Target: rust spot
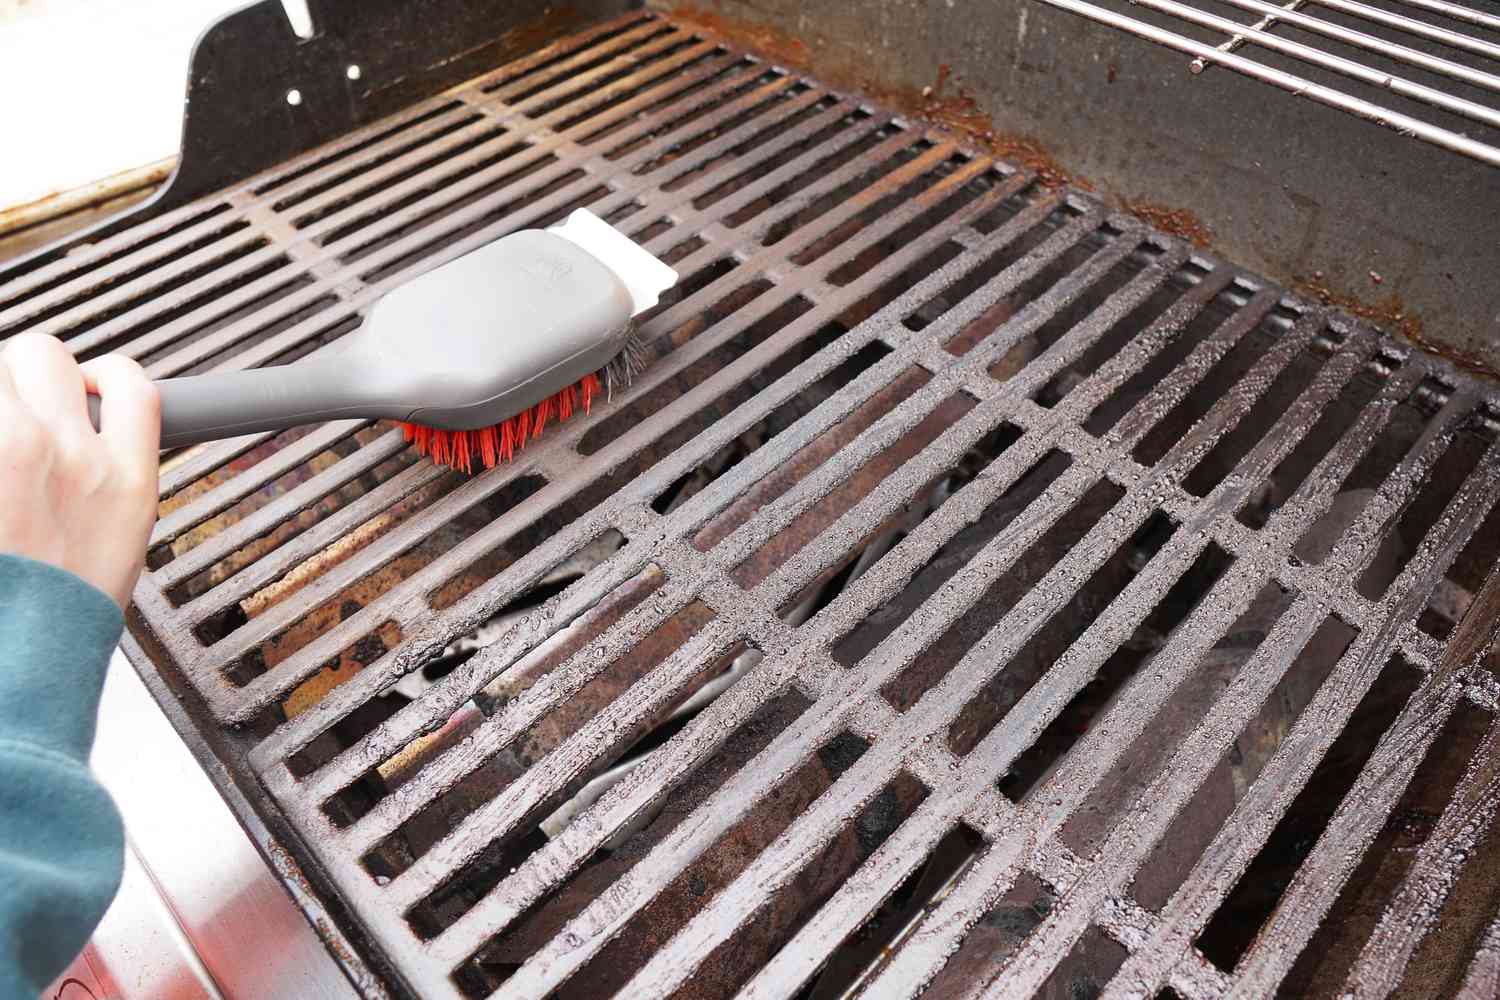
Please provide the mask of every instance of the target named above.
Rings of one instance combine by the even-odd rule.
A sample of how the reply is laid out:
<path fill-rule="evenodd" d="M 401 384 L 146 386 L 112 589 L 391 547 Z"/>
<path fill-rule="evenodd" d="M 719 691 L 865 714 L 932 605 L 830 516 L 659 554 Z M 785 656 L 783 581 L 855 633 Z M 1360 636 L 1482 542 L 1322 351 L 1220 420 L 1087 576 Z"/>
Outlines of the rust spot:
<path fill-rule="evenodd" d="M 1406 306 L 1397 292 L 1393 291 L 1383 298 L 1372 303 L 1350 294 L 1335 291 L 1327 284 L 1322 271 L 1314 271 L 1312 277 L 1293 276 L 1293 286 L 1296 291 L 1323 304 L 1337 307 L 1401 337 L 1430 354 L 1443 358 L 1462 370 L 1500 381 L 1500 372 L 1490 363 L 1476 354 L 1431 340 L 1425 335 L 1421 318 Z"/>
<path fill-rule="evenodd" d="M 1211 239 L 1211 231 L 1194 213 L 1186 209 L 1172 209 L 1147 201 L 1121 200 L 1125 209 L 1160 230 L 1187 240 L 1199 247 L 1207 247 Z"/>
<path fill-rule="evenodd" d="M 270 841 L 263 844 L 272 866 L 284 880 L 295 882 L 305 895 L 310 897 L 314 895 L 314 890 L 303 874 L 300 867 L 288 851 L 276 841 Z"/>
<path fill-rule="evenodd" d="M 315 928 L 325 944 L 346 967 L 355 964 L 356 959 L 345 946 L 342 939 L 325 918 L 320 918 L 315 921 Z"/>
<path fill-rule="evenodd" d="M 808 69 L 811 59 L 811 51 L 805 43 L 791 35 L 776 28 L 689 5 L 672 7 L 671 14 L 674 19 L 685 26 L 707 32 L 731 41 L 737 46 L 751 50 L 775 63 L 800 70 Z"/>
<path fill-rule="evenodd" d="M 1042 187 L 1055 188 L 1070 184 L 1091 191 L 1092 183 L 1067 171 L 1032 137 L 998 131 L 990 115 L 982 110 L 973 96 L 959 82 L 949 63 L 940 64 L 934 84 L 917 89 L 892 85 L 842 69 L 832 62 L 819 64 L 818 80 L 838 90 L 855 92 L 910 118 L 947 131 L 980 151 L 1028 169 Z M 718 37 L 735 46 L 749 50 L 776 64 L 800 71 L 809 71 L 813 52 L 806 43 L 775 27 L 729 17 L 688 5 L 672 7 L 671 16 L 684 26 Z"/>

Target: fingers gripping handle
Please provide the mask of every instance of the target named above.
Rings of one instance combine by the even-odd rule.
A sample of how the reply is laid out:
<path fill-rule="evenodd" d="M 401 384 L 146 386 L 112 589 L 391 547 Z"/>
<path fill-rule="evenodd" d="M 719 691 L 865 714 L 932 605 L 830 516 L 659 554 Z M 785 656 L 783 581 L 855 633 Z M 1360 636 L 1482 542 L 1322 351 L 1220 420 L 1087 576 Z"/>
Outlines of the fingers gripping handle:
<path fill-rule="evenodd" d="M 162 418 L 161 448 L 169 449 L 251 433 L 282 430 L 299 424 L 359 416 L 375 416 L 369 405 L 351 385 L 359 379 L 345 367 L 333 363 L 305 359 L 297 364 L 159 380 L 156 384 L 160 394 Z M 100 425 L 100 400 L 92 395 L 88 397 L 89 416 L 96 430 Z"/>

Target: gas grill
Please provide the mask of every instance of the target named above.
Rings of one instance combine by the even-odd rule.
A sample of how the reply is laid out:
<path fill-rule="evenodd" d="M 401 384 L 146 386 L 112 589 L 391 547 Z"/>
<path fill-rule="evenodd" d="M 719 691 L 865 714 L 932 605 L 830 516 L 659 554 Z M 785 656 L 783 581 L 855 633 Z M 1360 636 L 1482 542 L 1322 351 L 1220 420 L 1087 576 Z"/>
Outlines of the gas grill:
<path fill-rule="evenodd" d="M 624 393 L 533 441 L 513 463 L 470 478 L 418 460 L 392 426 L 350 420 L 164 455 L 161 516 L 129 619 L 125 651 L 360 992 L 367 996 L 1042 997 L 1492 996 L 1500 981 L 1496 624 L 1500 609 L 1500 398 L 1493 384 L 1327 303 L 1269 281 L 1043 170 L 998 158 L 974 137 L 822 83 L 708 19 L 641 10 L 564 12 L 498 34 L 463 3 L 484 49 L 451 43 L 469 80 L 419 97 L 380 91 L 382 67 L 331 28 L 296 68 L 335 67 L 340 83 L 305 82 L 272 58 L 248 113 L 289 124 L 261 148 L 204 123 L 239 81 L 204 69 L 240 32 L 286 28 L 274 3 L 233 14 L 199 45 L 178 178 L 145 210 L 78 235 L 0 272 L 0 333 L 56 333 L 82 358 L 119 350 L 160 376 L 286 363 L 338 339 L 380 294 L 477 246 L 587 206 L 676 267 L 684 280 L 641 325 L 651 363 Z"/>

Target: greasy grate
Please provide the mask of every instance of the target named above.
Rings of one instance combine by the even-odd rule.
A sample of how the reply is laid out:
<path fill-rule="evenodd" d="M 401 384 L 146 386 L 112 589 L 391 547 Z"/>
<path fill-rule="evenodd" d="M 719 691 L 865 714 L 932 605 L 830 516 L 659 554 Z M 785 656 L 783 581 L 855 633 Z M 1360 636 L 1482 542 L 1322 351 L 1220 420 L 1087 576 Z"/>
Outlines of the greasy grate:
<path fill-rule="evenodd" d="M 391 428 L 354 421 L 215 444 L 169 459 L 149 572 L 137 590 L 134 657 L 251 824 L 266 824 L 273 860 L 363 989 L 434 996 L 653 995 L 783 997 L 962 995 L 1261 996 L 1286 983 L 1310 994 L 1465 981 L 1480 996 L 1499 974 L 1487 893 L 1496 859 L 1496 683 L 1486 659 L 1497 602 L 1500 455 L 1491 389 L 1339 313 L 1304 301 L 1075 192 L 1054 191 L 953 141 L 642 12 L 582 33 L 211 199 L 12 270 L 0 285 L 0 336 L 31 328 L 58 334 L 81 355 L 123 350 L 161 375 L 289 361 L 342 335 L 380 292 L 493 238 L 588 205 L 674 263 L 684 282 L 642 327 L 656 361 L 626 393 L 531 445 L 515 464 L 468 479 L 414 460 Z"/>

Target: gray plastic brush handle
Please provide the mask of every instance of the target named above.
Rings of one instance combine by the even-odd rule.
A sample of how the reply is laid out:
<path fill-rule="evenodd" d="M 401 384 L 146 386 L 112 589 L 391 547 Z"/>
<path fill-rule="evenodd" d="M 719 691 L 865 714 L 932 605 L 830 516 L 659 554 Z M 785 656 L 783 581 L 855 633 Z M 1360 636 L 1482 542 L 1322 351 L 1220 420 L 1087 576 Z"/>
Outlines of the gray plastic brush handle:
<path fill-rule="evenodd" d="M 162 406 L 162 449 L 175 448 L 256 432 L 277 431 L 299 424 L 352 417 L 405 416 L 398 413 L 380 413 L 360 384 L 359 367 L 344 360 L 308 358 L 289 365 L 157 380 Z M 99 427 L 99 399 L 91 395 L 88 400 L 91 420 Z"/>

